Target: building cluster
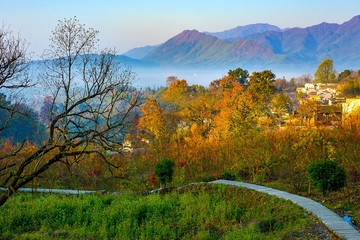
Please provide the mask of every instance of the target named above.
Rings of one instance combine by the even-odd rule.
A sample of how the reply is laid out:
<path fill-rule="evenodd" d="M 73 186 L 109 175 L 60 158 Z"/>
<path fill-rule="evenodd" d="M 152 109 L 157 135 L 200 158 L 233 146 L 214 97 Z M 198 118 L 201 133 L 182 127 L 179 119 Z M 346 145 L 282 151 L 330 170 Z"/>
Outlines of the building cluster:
<path fill-rule="evenodd" d="M 354 110 L 360 106 L 360 99 L 354 98 L 346 98 L 340 94 L 337 90 L 338 84 L 322 84 L 306 83 L 304 87 L 297 88 L 297 92 L 301 94 L 302 97 L 305 101 L 310 99 L 319 101 L 319 105 L 314 113 L 314 125 L 335 125 L 341 122 L 344 116 L 351 113 Z"/>

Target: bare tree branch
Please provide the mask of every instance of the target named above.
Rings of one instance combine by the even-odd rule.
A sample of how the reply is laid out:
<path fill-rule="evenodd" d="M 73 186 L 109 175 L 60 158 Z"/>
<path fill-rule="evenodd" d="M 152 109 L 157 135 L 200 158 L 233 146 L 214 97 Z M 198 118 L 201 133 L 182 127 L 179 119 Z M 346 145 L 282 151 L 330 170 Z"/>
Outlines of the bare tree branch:
<path fill-rule="evenodd" d="M 22 160 L 20 164 L 14 166 L 14 171 L 0 179 L 0 185 L 7 187 L 9 191 L 0 197 L 0 207 L 20 187 L 28 183 L 50 168 L 56 162 L 71 164 L 66 157 L 71 157 L 79 162 L 79 156 L 96 153 L 112 167 L 116 167 L 116 164 L 109 161 L 104 153 L 108 150 L 119 151 L 126 133 L 130 125 L 131 114 L 138 107 L 141 91 L 135 90 L 132 86 L 136 77 L 130 69 L 123 69 L 117 60 L 114 50 L 97 50 L 95 46 L 97 42 L 97 30 L 87 29 L 76 19 L 65 20 L 59 22 L 52 34 L 50 48 L 43 53 L 43 70 L 39 76 L 45 93 L 52 99 L 53 107 L 48 108 L 50 117 L 48 126 L 49 136 L 48 140 L 33 153 Z"/>

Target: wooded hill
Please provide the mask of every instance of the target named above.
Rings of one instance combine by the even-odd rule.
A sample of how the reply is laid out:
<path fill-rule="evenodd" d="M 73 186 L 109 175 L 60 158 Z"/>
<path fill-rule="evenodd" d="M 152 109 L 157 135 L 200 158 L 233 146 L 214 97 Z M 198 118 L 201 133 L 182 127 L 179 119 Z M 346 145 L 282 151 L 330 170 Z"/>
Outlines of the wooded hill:
<path fill-rule="evenodd" d="M 124 54 L 129 57 L 151 62 L 164 66 L 205 66 L 209 67 L 224 66 L 240 66 L 252 69 L 256 67 L 264 69 L 266 68 L 275 69 L 312 69 L 320 63 L 324 58 L 331 58 L 337 68 L 357 69 L 360 64 L 360 16 L 356 16 L 346 22 L 339 24 L 324 23 L 304 28 L 291 28 L 283 30 L 275 26 L 267 24 L 255 24 L 236 28 L 216 33 L 202 33 L 196 30 L 185 30 L 164 43 L 157 46 L 132 49 Z"/>

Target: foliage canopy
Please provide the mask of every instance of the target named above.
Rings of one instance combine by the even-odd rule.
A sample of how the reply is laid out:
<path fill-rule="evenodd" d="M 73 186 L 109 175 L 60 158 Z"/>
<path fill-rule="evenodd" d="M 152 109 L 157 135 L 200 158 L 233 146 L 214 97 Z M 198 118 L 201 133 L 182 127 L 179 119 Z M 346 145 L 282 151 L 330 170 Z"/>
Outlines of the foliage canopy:
<path fill-rule="evenodd" d="M 319 65 L 314 75 L 315 80 L 314 78 L 315 83 L 322 83 L 326 84 L 333 83 L 337 82 L 336 72 L 333 66 L 333 62 L 332 59 L 324 59 Z"/>

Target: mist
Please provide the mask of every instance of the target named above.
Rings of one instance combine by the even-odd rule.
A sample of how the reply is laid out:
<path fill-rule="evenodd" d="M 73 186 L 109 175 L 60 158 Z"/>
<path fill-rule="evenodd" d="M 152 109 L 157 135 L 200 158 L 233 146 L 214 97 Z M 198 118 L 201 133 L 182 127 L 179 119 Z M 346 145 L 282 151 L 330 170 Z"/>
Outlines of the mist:
<path fill-rule="evenodd" d="M 236 69 L 237 67 L 209 68 L 179 68 L 155 67 L 151 68 L 143 67 L 133 67 L 132 70 L 136 75 L 136 82 L 134 83 L 134 87 L 139 88 L 146 88 L 148 87 L 152 89 L 157 87 L 166 86 L 166 81 L 167 77 L 171 76 L 175 76 L 179 79 L 185 79 L 189 85 L 195 84 L 205 86 L 203 87 L 208 87 L 210 83 L 214 80 L 220 79 L 227 75 L 228 71 Z M 269 69 L 250 69 L 242 68 L 248 70 L 249 74 L 255 71 L 271 70 L 276 76 L 276 78 L 284 78 L 288 81 L 292 78 L 296 78 L 301 76 L 301 75 L 310 73 L 312 76 L 313 72 L 305 70 L 293 71 L 288 71 L 279 69 L 275 70 Z"/>

